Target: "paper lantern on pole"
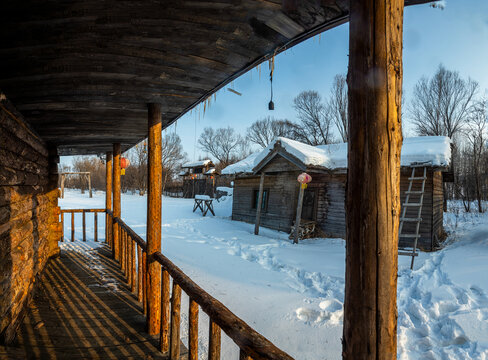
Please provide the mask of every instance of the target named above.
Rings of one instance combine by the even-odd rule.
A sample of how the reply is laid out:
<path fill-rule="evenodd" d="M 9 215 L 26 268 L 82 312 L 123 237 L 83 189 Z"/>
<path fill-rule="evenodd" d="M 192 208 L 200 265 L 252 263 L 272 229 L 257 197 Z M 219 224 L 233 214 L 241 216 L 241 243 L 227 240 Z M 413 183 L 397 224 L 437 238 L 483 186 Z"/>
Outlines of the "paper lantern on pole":
<path fill-rule="evenodd" d="M 125 175 L 125 169 L 130 165 L 130 161 L 126 158 L 122 157 L 120 160 L 121 174 L 121 175 Z"/>
<path fill-rule="evenodd" d="M 306 189 L 307 188 L 307 184 L 311 182 L 312 181 L 312 177 L 308 174 L 306 173 L 302 173 L 298 176 L 297 180 L 301 185 L 302 189 Z"/>

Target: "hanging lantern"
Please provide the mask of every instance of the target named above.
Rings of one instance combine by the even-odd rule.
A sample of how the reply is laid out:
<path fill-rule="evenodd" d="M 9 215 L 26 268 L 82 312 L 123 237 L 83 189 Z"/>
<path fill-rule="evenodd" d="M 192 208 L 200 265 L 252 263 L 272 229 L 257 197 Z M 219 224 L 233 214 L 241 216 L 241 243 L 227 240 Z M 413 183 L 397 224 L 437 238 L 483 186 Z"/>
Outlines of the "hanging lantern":
<path fill-rule="evenodd" d="M 297 180 L 301 185 L 302 189 L 306 189 L 307 188 L 307 184 L 311 182 L 312 181 L 312 177 L 308 174 L 306 173 L 302 173 L 298 176 Z"/>
<path fill-rule="evenodd" d="M 122 157 L 120 160 L 121 174 L 121 175 L 125 175 L 125 169 L 130 165 L 130 161 L 126 158 Z"/>

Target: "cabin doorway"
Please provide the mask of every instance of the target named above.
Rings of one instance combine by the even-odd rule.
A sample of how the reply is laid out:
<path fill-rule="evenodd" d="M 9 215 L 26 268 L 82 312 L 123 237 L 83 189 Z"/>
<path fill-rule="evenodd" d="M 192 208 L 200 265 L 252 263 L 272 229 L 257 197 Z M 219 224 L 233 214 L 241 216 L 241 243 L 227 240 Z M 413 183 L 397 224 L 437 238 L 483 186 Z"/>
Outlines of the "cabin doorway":
<path fill-rule="evenodd" d="M 304 192 L 303 202 L 302 209 L 302 214 L 301 218 L 305 220 L 309 220 L 311 221 L 315 220 L 315 213 L 316 215 L 315 209 L 317 194 L 317 193 L 316 189 L 306 189 Z"/>

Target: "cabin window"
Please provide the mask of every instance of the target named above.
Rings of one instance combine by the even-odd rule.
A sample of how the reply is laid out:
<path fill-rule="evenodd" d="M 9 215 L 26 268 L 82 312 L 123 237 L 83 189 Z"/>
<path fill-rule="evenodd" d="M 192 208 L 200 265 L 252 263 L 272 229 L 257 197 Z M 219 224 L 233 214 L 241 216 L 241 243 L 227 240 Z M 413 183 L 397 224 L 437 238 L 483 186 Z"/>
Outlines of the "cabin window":
<path fill-rule="evenodd" d="M 193 171 L 193 173 L 197 174 L 201 174 L 203 172 L 203 168 L 194 168 Z"/>
<path fill-rule="evenodd" d="M 263 197 L 261 207 L 262 211 L 266 211 L 267 210 L 268 200 L 268 196 L 269 190 L 267 189 L 263 189 Z M 258 201 L 259 195 L 259 190 L 255 189 L 253 192 L 252 208 L 255 209 L 257 208 Z"/>

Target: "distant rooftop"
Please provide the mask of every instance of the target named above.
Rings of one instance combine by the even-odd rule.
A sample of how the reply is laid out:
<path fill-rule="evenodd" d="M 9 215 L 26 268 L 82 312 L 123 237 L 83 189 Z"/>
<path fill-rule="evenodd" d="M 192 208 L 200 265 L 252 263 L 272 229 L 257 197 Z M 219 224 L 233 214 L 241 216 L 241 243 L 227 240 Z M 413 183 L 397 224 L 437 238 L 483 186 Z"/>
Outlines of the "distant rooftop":
<path fill-rule="evenodd" d="M 208 165 L 213 162 L 209 159 L 204 159 L 206 160 L 201 160 L 194 162 L 187 163 L 182 165 L 182 168 L 190 168 L 203 167 Z"/>

